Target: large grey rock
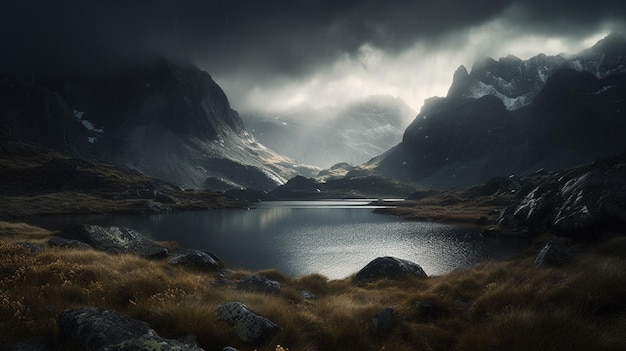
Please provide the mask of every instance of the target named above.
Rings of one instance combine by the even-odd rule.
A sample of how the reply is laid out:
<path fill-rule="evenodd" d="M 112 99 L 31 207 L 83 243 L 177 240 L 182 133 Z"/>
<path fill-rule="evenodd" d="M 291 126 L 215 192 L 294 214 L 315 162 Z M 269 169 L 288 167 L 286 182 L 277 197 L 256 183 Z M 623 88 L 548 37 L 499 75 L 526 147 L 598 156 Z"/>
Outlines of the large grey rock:
<path fill-rule="evenodd" d="M 85 307 L 72 310 L 67 310 L 61 313 L 58 319 L 59 331 L 59 342 L 62 349 L 78 351 L 114 351 L 149 350 L 172 351 L 202 351 L 200 347 L 183 343 L 179 341 L 162 338 L 146 323 L 112 311 L 94 307 Z"/>
<path fill-rule="evenodd" d="M 109 227 L 94 225 L 78 224 L 66 228 L 58 235 L 66 239 L 78 240 L 86 243 L 98 250 L 116 254 L 121 254 L 126 253 L 154 259 L 167 257 L 168 252 L 167 248 L 157 244 L 138 232 L 130 228 L 113 226 Z"/>
<path fill-rule="evenodd" d="M 506 209 L 499 221 L 499 227 L 511 235 L 532 236 L 541 235 L 550 229 L 556 236 L 587 239 L 593 239 L 602 231 L 626 232 L 626 153 L 612 158 L 603 160 L 584 166 L 542 177 L 529 177 L 527 184 L 533 184 L 533 190 L 521 200 Z"/>
<path fill-rule="evenodd" d="M 278 325 L 266 318 L 252 311 L 245 305 L 239 302 L 229 302 L 218 307 L 217 313 L 220 319 L 225 321 L 233 326 L 236 334 L 243 342 L 256 343 L 261 343 L 279 329 Z"/>
<path fill-rule="evenodd" d="M 537 256 L 534 262 L 534 267 L 557 266 L 561 266 L 566 264 L 572 261 L 575 255 L 574 251 L 570 248 L 566 246 L 560 244 L 554 241 L 550 241 L 545 245 Z"/>
<path fill-rule="evenodd" d="M 589 172 L 570 180 L 563 185 L 560 192 L 560 200 L 558 204 L 556 213 L 553 218 L 552 225 L 554 232 L 566 236 L 589 236 L 589 232 L 593 231 L 595 220 L 589 209 L 587 196 L 588 190 L 586 186 L 586 182 L 590 175 Z"/>
<path fill-rule="evenodd" d="M 357 283 L 367 282 L 382 279 L 388 279 L 397 280 L 412 277 L 424 278 L 428 276 L 419 265 L 410 261 L 401 259 L 394 257 L 387 256 L 385 257 L 379 257 L 370 262 L 356 274 L 355 279 Z"/>
<path fill-rule="evenodd" d="M 617 157 L 596 162 L 584 173 L 579 172 L 563 185 L 560 192 L 560 199 L 552 220 L 553 233 L 561 236 L 580 238 L 594 238 L 598 229 L 605 229 L 625 233 L 626 223 L 626 153 Z"/>
<path fill-rule="evenodd" d="M 200 250 L 192 249 L 187 249 L 185 250 L 178 251 L 172 255 L 173 256 L 169 259 L 168 263 L 172 265 L 178 265 L 195 270 L 200 271 L 214 271 L 218 269 L 219 265 L 217 261 L 211 255 L 206 252 Z"/>
<path fill-rule="evenodd" d="M 237 282 L 236 287 L 239 290 L 258 292 L 272 294 L 279 294 L 281 290 L 281 284 L 277 281 L 271 280 L 267 278 L 257 275 L 252 274 L 244 277 Z"/>

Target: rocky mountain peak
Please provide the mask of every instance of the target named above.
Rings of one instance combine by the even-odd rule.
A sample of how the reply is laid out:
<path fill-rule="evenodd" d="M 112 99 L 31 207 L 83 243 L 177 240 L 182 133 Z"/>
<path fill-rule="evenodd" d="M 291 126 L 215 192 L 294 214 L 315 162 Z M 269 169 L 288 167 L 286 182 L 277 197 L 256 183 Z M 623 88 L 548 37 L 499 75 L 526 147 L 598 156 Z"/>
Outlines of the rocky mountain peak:
<path fill-rule="evenodd" d="M 626 50 L 626 34 L 622 33 L 615 32 L 611 33 L 604 38 L 600 40 L 593 46 L 588 50 L 592 52 L 607 54 L 616 53 L 624 53 Z"/>
<path fill-rule="evenodd" d="M 452 85 L 448 93 L 448 97 L 463 97 L 477 99 L 486 95 L 495 96 L 502 100 L 508 110 L 515 110 L 530 104 L 556 70 L 564 68 L 590 72 L 599 78 L 615 73 L 626 71 L 626 36 L 619 34 L 611 34 L 592 47 L 578 54 L 567 57 L 563 55 L 549 56 L 541 53 L 527 60 L 523 60 L 513 55 L 508 55 L 497 60 L 487 57 L 477 61 L 472 67 L 468 77 L 460 68 L 455 72 Z"/>
<path fill-rule="evenodd" d="M 592 48 L 570 57 L 540 54 L 527 60 L 509 56 L 496 60 L 487 57 L 474 65 L 470 73 L 462 66 L 455 71 L 452 85 L 446 98 L 432 98 L 427 100 L 416 118 L 405 131 L 402 142 L 394 148 L 361 166 L 378 174 L 442 189 L 481 182 L 494 176 L 503 176 L 545 168 L 574 166 L 626 150 L 625 134 L 626 88 L 626 50 L 620 35 L 608 37 Z"/>
<path fill-rule="evenodd" d="M 161 58 L 132 64 L 117 73 L 88 83 L 93 90 L 91 97 L 92 111 L 86 111 L 86 118 L 106 128 L 122 129 L 139 125 L 158 124 L 179 135 L 194 135 L 210 138 L 232 131 L 240 133 L 243 129 L 243 124 L 237 113 L 232 110 L 224 92 L 212 79 L 210 75 L 189 63 L 181 63 Z"/>
<path fill-rule="evenodd" d="M 448 91 L 447 96 L 449 98 L 459 97 L 462 96 L 463 92 L 467 90 L 469 83 L 470 85 L 471 79 L 469 73 L 464 65 L 460 65 L 454 73 L 453 76 L 453 81 Z"/>

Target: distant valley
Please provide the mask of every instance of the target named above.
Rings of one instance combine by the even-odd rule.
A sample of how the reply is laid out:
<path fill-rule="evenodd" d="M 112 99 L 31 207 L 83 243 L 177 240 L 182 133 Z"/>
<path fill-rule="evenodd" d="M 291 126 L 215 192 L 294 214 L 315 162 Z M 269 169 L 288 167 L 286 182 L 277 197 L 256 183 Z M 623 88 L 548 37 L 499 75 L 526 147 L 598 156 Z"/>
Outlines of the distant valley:
<path fill-rule="evenodd" d="M 344 106 L 330 107 L 315 110 L 309 109 L 292 110 L 274 114 L 242 114 L 242 118 L 249 131 L 263 144 L 301 162 L 323 168 L 328 168 L 335 164 L 345 162 L 354 165 L 359 165 L 386 151 L 401 141 L 403 132 L 416 113 L 402 100 L 388 96 L 370 96 L 360 100 L 346 103 Z"/>

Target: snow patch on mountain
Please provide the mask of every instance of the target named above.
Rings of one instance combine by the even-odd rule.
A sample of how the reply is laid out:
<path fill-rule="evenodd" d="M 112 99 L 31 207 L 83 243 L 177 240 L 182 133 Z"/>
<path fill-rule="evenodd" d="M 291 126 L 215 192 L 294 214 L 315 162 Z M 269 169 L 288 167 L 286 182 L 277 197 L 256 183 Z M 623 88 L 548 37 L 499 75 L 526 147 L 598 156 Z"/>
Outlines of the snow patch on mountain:
<path fill-rule="evenodd" d="M 626 37 L 618 34 L 613 34 L 600 41 L 591 48 L 574 55 L 567 55 L 563 54 L 551 56 L 540 54 L 527 60 L 523 60 L 510 55 L 497 60 L 486 58 L 474 64 L 469 74 L 464 68 L 456 71 L 453 85 L 450 89 L 448 96 L 457 96 L 477 99 L 487 95 L 495 96 L 502 100 L 508 110 L 515 110 L 530 104 L 545 85 L 554 72 L 560 69 L 573 69 L 579 72 L 586 71 L 600 79 L 616 73 L 626 72 Z"/>

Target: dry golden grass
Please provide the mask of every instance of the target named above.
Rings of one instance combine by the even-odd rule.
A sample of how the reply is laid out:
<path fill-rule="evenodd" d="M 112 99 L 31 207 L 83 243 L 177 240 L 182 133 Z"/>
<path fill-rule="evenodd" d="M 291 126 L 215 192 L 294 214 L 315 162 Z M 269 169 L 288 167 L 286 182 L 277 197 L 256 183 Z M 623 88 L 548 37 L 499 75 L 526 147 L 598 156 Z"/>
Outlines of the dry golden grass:
<path fill-rule="evenodd" d="M 33 242 L 39 242 L 54 234 L 51 231 L 41 228 L 23 223 L 15 223 L 0 221 L 0 240 L 6 240 L 11 242 L 15 242 L 19 241 L 26 240 Z"/>
<path fill-rule="evenodd" d="M 197 273 L 170 266 L 165 261 L 152 261 L 128 255 L 115 256 L 91 250 L 47 248 L 36 255 L 12 244 L 17 238 L 39 240 L 48 233 L 26 225 L 0 224 L 3 236 L 0 246 L 0 341 L 4 345 L 36 335 L 54 345 L 57 331 L 56 318 L 62 310 L 88 305 L 108 308 L 148 322 L 164 337 L 173 338 L 194 334 L 204 350 L 219 350 L 228 344 L 243 350 L 278 350 L 278 344 L 291 350 L 498 350 L 618 350 L 626 348 L 626 252 L 620 249 L 626 245 L 626 239 L 618 238 L 591 248 L 574 263 L 564 268 L 533 268 L 532 257 L 503 262 L 486 262 L 473 268 L 433 277 L 400 281 L 383 280 L 362 286 L 353 285 L 349 279 L 331 280 L 318 274 L 292 278 L 272 269 L 256 273 L 281 282 L 284 288 L 278 296 L 236 290 L 232 287 L 214 284 L 219 276 L 213 273 Z M 221 303 L 238 300 L 278 324 L 282 329 L 263 345 L 247 345 L 240 342 L 229 325 L 217 319 L 215 310 Z M 395 310 L 391 333 L 381 335 L 374 332 L 372 318 L 387 305 Z M 299 296 L 302 289 L 318 295 L 317 299 L 307 300 Z M 237 279 L 248 273 L 237 272 L 226 278 Z"/>

